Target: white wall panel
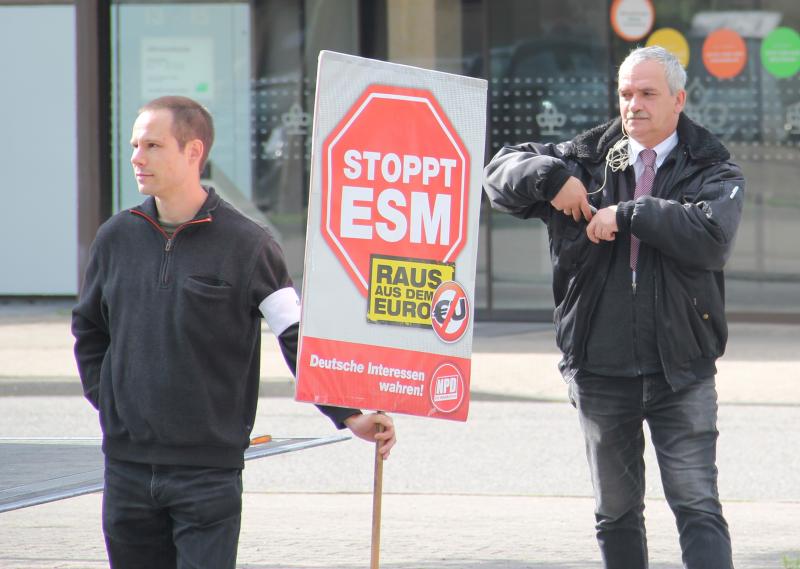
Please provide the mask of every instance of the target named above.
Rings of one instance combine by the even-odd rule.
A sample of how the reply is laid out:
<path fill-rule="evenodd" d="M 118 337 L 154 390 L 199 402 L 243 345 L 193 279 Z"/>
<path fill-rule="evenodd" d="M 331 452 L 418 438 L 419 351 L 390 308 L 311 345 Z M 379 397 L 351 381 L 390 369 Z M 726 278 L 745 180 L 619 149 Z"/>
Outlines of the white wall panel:
<path fill-rule="evenodd" d="M 52 295 L 75 294 L 77 289 L 77 161 L 75 19 L 74 6 L 0 6 L 0 195 L 2 199 L 2 215 L 0 219 L 0 295 Z"/>

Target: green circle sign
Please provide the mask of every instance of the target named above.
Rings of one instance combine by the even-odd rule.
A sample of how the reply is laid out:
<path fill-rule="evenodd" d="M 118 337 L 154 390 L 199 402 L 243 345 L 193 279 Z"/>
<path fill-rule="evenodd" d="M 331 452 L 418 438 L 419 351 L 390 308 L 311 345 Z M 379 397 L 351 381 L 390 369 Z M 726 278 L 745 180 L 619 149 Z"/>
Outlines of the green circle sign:
<path fill-rule="evenodd" d="M 761 58 L 764 68 L 773 75 L 779 78 L 788 78 L 794 76 L 800 69 L 800 34 L 792 28 L 780 27 L 772 31 L 764 38 L 761 48 Z"/>

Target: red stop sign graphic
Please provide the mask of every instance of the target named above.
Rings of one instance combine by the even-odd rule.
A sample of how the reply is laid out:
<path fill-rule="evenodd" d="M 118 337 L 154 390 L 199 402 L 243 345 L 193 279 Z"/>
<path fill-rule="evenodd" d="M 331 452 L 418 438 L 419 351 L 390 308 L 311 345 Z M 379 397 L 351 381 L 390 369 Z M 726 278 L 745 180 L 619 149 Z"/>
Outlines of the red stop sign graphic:
<path fill-rule="evenodd" d="M 324 142 L 322 162 L 323 201 L 322 234 L 363 296 L 368 295 L 370 255 L 377 254 L 447 262 L 453 261 L 466 243 L 469 156 L 461 140 L 432 94 L 426 90 L 373 85 L 366 90 Z"/>

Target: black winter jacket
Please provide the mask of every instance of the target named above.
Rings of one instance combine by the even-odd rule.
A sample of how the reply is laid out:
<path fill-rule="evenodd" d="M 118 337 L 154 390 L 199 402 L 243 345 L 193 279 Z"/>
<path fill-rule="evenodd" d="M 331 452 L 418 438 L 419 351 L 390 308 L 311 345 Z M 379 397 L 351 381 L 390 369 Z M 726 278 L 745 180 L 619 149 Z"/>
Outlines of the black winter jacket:
<path fill-rule="evenodd" d="M 724 265 L 729 258 L 743 208 L 744 180 L 739 167 L 729 161 L 729 151 L 710 133 L 681 113 L 678 124 L 678 144 L 658 170 L 651 195 L 618 204 L 619 186 L 631 182 L 624 172 L 608 173 L 608 181 L 602 193 L 590 195 L 590 203 L 599 209 L 618 203 L 617 218 L 620 235 L 634 234 L 653 251 L 656 331 L 657 346 L 665 376 L 675 390 L 715 371 L 714 362 L 724 351 L 727 339 L 727 327 L 724 309 Z M 585 361 L 588 330 L 611 264 L 612 242 L 591 243 L 586 234 L 586 221 L 576 222 L 554 209 L 550 202 L 571 175 L 579 179 L 590 193 L 602 186 L 607 150 L 622 137 L 620 119 L 616 119 L 559 144 L 529 143 L 502 149 L 485 168 L 485 189 L 494 209 L 523 218 L 540 218 L 547 224 L 553 270 L 554 316 L 557 343 L 564 356 L 560 367 L 566 380 L 571 380 Z"/>
<path fill-rule="evenodd" d="M 104 453 L 116 459 L 153 464 L 241 468 L 255 417 L 259 386 L 261 326 L 259 304 L 275 291 L 292 286 L 280 248 L 267 231 L 245 217 L 208 188 L 208 198 L 196 217 L 178 228 L 170 239 L 158 225 L 154 198 L 147 199 L 141 206 L 118 213 L 101 226 L 93 244 L 80 298 L 72 313 L 75 354 L 86 398 L 100 411 Z M 295 363 L 298 327 L 295 323 L 281 334 L 279 341 L 292 371 Z M 328 407 L 322 409 L 341 428 L 343 419 L 358 411 Z"/>

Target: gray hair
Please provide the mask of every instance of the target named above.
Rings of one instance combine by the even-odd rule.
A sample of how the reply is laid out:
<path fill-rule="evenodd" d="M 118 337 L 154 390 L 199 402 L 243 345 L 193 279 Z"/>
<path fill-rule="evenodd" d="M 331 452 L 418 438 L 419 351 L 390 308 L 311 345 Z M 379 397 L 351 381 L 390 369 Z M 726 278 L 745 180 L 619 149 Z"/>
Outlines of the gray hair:
<path fill-rule="evenodd" d="M 664 48 L 659 46 L 652 46 L 648 47 L 640 47 L 631 51 L 621 64 L 619 70 L 636 65 L 645 61 L 655 61 L 663 65 L 666 79 L 671 95 L 674 95 L 685 88 L 687 76 L 685 71 L 676 56 Z"/>

